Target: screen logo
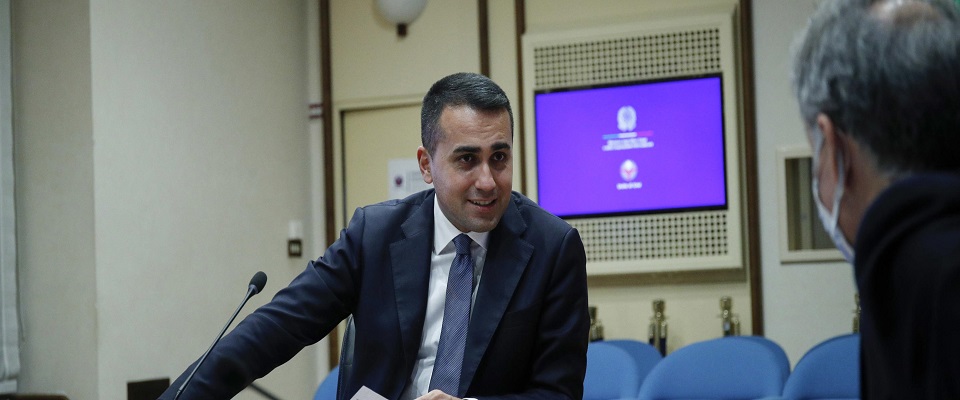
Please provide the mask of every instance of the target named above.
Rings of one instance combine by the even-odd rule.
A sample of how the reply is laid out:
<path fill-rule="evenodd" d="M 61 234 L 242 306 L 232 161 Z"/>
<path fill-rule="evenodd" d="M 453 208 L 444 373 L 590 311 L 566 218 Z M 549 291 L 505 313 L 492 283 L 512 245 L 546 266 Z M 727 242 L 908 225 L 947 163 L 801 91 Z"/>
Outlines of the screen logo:
<path fill-rule="evenodd" d="M 618 129 L 623 132 L 628 132 L 634 130 L 636 126 L 636 113 L 635 109 L 631 106 L 627 105 L 620 108 L 617 114 Z"/>
<path fill-rule="evenodd" d="M 620 169 L 620 174 L 624 181 L 632 181 L 636 178 L 637 174 L 637 165 L 633 160 L 627 159 L 621 164 Z"/>
<path fill-rule="evenodd" d="M 620 166 L 620 176 L 626 182 L 617 183 L 617 190 L 629 190 L 642 188 L 642 182 L 634 182 L 638 174 L 638 166 L 632 159 L 626 159 Z"/>
<path fill-rule="evenodd" d="M 616 117 L 619 133 L 605 134 L 601 136 L 605 142 L 601 149 L 606 152 L 613 151 L 651 148 L 655 145 L 651 138 L 654 132 L 648 131 L 636 132 L 637 122 L 637 114 L 635 108 L 629 105 L 624 105 L 618 109 Z"/>

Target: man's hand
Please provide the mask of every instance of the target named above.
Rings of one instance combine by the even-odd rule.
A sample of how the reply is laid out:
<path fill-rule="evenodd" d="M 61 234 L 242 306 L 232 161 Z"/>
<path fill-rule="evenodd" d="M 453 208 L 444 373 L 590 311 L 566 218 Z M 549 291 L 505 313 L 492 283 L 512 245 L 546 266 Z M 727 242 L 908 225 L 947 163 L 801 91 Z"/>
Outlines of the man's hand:
<path fill-rule="evenodd" d="M 456 397 L 447 394 L 440 390 L 435 389 L 420 397 L 415 400 L 463 400 Z"/>

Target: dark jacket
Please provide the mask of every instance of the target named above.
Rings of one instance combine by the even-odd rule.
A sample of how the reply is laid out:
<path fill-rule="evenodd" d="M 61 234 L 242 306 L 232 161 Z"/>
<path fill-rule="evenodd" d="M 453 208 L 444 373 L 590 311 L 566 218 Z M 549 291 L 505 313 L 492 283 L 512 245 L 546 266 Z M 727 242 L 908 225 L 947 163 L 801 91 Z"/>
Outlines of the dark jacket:
<path fill-rule="evenodd" d="M 351 376 L 340 385 L 339 398 L 346 400 L 364 385 L 392 400 L 398 398 L 411 377 L 420 343 L 425 315 L 433 233 L 433 189 L 409 197 L 359 208 L 337 241 L 269 303 L 252 313 L 218 344 L 181 398 L 228 398 L 292 357 L 305 346 L 317 342 L 347 316 L 353 313 L 355 326 L 354 358 Z M 585 370 L 589 323 L 584 249 L 578 231 L 516 192 L 497 227 L 491 232 L 485 264 L 469 327 L 460 388 L 469 398 L 520 394 L 527 398 L 580 399 Z M 183 379 L 182 375 L 163 396 L 173 396 Z"/>
<path fill-rule="evenodd" d="M 919 175 L 896 183 L 883 192 L 865 214 L 857 237 L 855 267 L 862 308 L 861 383 L 864 399 L 960 399 L 960 175 Z"/>

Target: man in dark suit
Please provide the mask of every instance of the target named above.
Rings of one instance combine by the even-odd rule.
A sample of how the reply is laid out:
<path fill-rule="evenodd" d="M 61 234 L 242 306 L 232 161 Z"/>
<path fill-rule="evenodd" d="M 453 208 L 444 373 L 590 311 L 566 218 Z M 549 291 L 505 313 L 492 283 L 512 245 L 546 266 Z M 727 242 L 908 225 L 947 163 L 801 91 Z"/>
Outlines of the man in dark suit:
<path fill-rule="evenodd" d="M 416 151 L 423 179 L 435 188 L 405 198 L 359 208 L 337 241 L 270 302 L 251 314 L 217 345 L 180 398 L 228 398 L 323 337 L 348 315 L 354 315 L 355 339 L 351 373 L 340 382 L 338 398 L 347 400 L 363 385 L 390 399 L 430 399 L 516 397 L 547 399 L 581 399 L 589 328 L 584 249 L 578 232 L 512 189 L 513 116 L 507 96 L 494 82 L 478 74 L 459 73 L 438 80 L 424 98 L 421 119 L 422 146 Z M 190 369 L 162 397 L 173 396 Z"/>

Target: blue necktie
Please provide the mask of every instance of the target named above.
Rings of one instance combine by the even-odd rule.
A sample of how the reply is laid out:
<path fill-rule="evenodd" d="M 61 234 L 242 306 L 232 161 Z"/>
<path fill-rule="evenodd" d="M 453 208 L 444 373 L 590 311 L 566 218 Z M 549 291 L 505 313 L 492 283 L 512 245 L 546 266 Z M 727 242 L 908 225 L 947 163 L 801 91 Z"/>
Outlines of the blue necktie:
<path fill-rule="evenodd" d="M 447 282 L 444 312 L 437 354 L 430 385 L 430 390 L 439 389 L 445 393 L 457 397 L 463 397 L 459 390 L 460 378 L 466 339 L 470 317 L 473 282 L 473 263 L 470 252 L 471 238 L 463 233 L 453 239 L 456 249 L 456 255 L 451 267 Z"/>

